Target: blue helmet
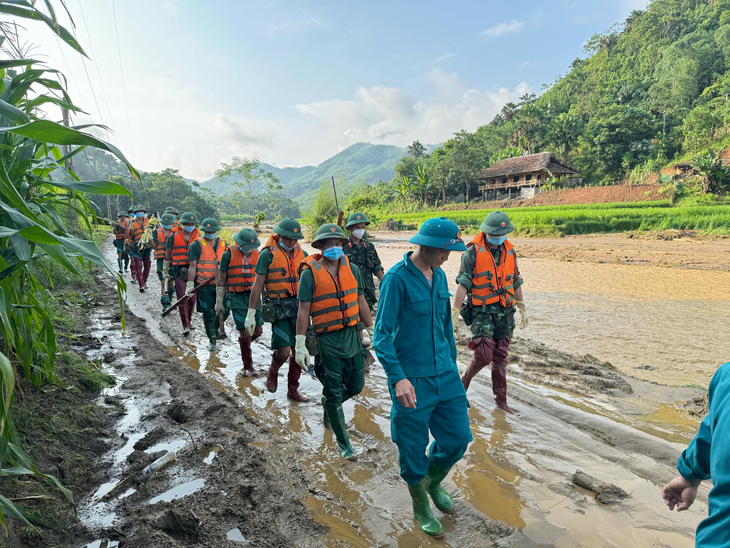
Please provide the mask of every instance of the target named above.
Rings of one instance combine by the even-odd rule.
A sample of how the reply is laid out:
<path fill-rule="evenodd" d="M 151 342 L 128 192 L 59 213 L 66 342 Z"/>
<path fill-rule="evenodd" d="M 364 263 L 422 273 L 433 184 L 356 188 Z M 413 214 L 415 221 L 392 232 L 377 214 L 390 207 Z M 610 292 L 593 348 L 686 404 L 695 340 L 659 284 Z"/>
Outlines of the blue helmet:
<path fill-rule="evenodd" d="M 461 237 L 461 233 L 457 224 L 450 220 L 444 217 L 428 219 L 421 226 L 418 233 L 409 240 L 410 243 L 451 251 L 466 251 L 466 246 Z"/>

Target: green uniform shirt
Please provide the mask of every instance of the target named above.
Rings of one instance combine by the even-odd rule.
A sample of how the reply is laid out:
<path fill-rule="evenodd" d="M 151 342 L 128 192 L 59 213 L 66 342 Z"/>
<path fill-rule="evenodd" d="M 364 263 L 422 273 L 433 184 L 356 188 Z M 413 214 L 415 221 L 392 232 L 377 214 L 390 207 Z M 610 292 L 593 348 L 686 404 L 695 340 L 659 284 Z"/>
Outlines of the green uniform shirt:
<path fill-rule="evenodd" d="M 273 300 L 276 308 L 276 315 L 277 319 L 282 319 L 290 317 L 296 317 L 298 312 L 298 301 L 296 297 L 284 299 L 277 299 Z M 269 266 L 272 264 L 274 258 L 270 248 L 266 247 L 260 251 L 258 260 L 254 270 L 256 274 L 267 275 Z M 307 252 L 302 249 L 304 257 L 308 256 Z"/>
<path fill-rule="evenodd" d="M 362 274 L 364 285 L 364 293 L 369 304 L 373 306 L 375 302 L 375 286 L 373 276 L 378 274 L 383 268 L 374 245 L 370 241 L 362 240 L 356 245 L 351 238 L 348 243 L 343 246 L 343 251 L 348 257 L 351 263 L 359 268 Z"/>
<path fill-rule="evenodd" d="M 342 358 L 350 358 L 362 352 L 362 344 L 357 327 L 345 327 L 345 328 L 335 331 L 318 335 L 318 339 L 321 353 L 330 356 Z M 312 302 L 314 298 L 314 276 L 311 269 L 303 269 L 299 283 L 298 300 L 305 302 Z M 358 295 L 363 295 L 363 279 L 360 269 L 355 265 L 351 265 L 352 272 L 358 284 Z"/>
<path fill-rule="evenodd" d="M 467 290 L 471 290 L 472 284 L 472 280 L 476 258 L 477 251 L 475 246 L 469 246 L 466 252 L 462 256 L 460 270 L 455 282 L 464 286 Z M 511 310 L 506 309 L 498 302 L 486 306 L 484 313 L 502 315 Z M 495 249 L 487 248 L 492 254 L 496 265 L 499 266 L 502 252 L 504 247 L 500 246 Z M 515 290 L 521 286 L 524 282 L 519 271 L 516 253 L 515 255 L 516 279 L 514 286 Z"/>

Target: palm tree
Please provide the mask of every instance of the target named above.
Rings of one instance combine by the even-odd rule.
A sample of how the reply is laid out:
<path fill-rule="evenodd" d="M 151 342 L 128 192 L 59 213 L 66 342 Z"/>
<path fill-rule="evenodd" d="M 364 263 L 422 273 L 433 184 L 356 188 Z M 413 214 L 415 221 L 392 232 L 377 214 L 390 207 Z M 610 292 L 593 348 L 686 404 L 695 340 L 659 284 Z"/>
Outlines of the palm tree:
<path fill-rule="evenodd" d="M 408 155 L 414 159 L 418 159 L 425 155 L 426 151 L 425 147 L 420 143 L 421 142 L 417 140 L 412 143 L 413 144 L 408 146 Z"/>

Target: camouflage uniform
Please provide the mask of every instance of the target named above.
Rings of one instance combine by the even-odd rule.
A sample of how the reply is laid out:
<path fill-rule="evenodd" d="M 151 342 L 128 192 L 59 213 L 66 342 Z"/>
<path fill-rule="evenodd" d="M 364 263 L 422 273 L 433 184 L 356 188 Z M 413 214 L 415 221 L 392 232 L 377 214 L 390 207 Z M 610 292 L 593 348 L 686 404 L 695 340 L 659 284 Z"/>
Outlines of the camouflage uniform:
<path fill-rule="evenodd" d="M 363 239 L 359 244 L 355 244 L 350 237 L 349 242 L 343 246 L 343 252 L 347 256 L 351 263 L 359 267 L 364 284 L 363 291 L 366 300 L 372 312 L 374 306 L 377 302 L 373 277 L 383 270 L 378 254 L 373 244 Z"/>
<path fill-rule="evenodd" d="M 471 298 L 468 294 L 465 303 L 470 309 L 472 318 L 470 326 L 472 333 L 472 338 L 486 337 L 494 340 L 504 337 L 512 338 L 515 326 L 514 317 L 514 308 L 505 308 L 499 302 L 477 308 L 471 307 L 470 302 Z M 472 280 L 476 258 L 476 249 L 473 245 L 462 256 L 460 271 L 456 279 L 457 284 L 461 284 L 470 292 L 472 285 Z M 500 265 L 501 252 L 505 247 L 501 246 L 496 249 L 490 249 L 496 265 Z M 524 282 L 517 268 L 517 280 L 514 285 L 515 290 L 521 286 Z"/>

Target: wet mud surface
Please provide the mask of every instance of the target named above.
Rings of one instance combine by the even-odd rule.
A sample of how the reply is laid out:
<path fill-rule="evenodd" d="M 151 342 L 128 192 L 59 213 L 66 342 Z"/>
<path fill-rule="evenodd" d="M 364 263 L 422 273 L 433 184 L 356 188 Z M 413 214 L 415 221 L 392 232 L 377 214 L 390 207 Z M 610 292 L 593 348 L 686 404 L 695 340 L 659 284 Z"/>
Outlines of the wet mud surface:
<path fill-rule="evenodd" d="M 115 427 L 120 438 L 106 456 L 108 468 L 78 508 L 81 522 L 74 546 L 196 546 L 540 546 L 692 546 L 695 527 L 706 513 L 707 486 L 689 512 L 669 513 L 659 497 L 659 488 L 674 475 L 675 459 L 693 435 L 700 420 L 681 407 L 704 394 L 698 389 L 664 386 L 626 376 L 610 364 L 589 356 L 579 357 L 527 339 L 515 339 L 508 368 L 509 394 L 516 415 L 508 416 L 494 407 L 488 373 L 477 376 L 470 387 L 470 416 L 474 441 L 444 484 L 455 496 L 457 514 L 441 517 L 446 535 L 442 542 L 424 537 L 413 518 L 409 498 L 398 471 L 397 450 L 390 438 L 390 401 L 384 372 L 376 362 L 367 378 L 364 392 L 343 406 L 354 448 L 360 453 L 357 463 L 341 460 L 331 431 L 323 429 L 318 380 L 302 377 L 302 389 L 313 401 L 301 404 L 287 400 L 284 388 L 286 364 L 280 372 L 280 391 L 271 395 L 264 387 L 270 353 L 268 325 L 252 351 L 259 377 L 239 377 L 242 365 L 236 336 L 219 343 L 219 352 L 209 354 L 200 318 L 196 316 L 191 337 L 184 339 L 177 314 L 162 319 L 155 279 L 143 295 L 129 285 L 127 337 L 121 337 L 111 278 L 102 274 L 99 282 L 108 286 L 109 301 L 100 303 L 90 321 L 104 344 L 94 352 L 113 354 L 108 366 L 119 378 L 118 386 L 102 398 L 102 405 L 125 407 L 126 413 Z M 629 497 L 609 507 L 595 500 L 595 494 L 576 486 L 571 479 L 578 470 L 625 490 Z M 147 476 L 143 469 L 170 450 L 176 453 L 174 461 Z M 471 353 L 462 346 L 459 352 L 459 367 L 464 369 Z M 466 343 L 469 334 L 461 330 L 457 342 Z M 229 319 L 228 336 L 236 333 Z"/>

